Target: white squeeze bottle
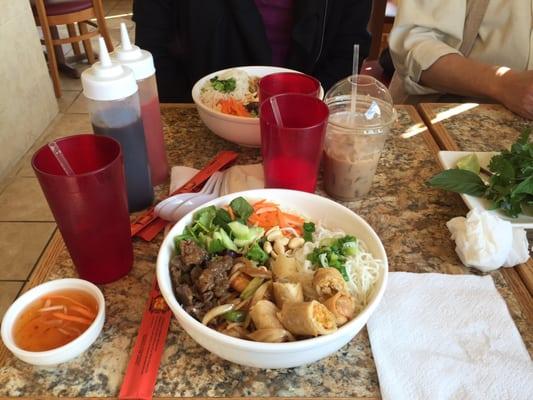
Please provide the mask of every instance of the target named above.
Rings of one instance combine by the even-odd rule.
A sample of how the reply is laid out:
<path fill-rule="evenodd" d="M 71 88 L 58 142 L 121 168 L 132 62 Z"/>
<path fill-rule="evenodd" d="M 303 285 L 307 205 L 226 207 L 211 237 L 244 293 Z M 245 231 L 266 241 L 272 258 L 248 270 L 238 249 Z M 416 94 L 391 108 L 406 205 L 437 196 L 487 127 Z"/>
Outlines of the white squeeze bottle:
<path fill-rule="evenodd" d="M 141 119 L 138 89 L 133 72 L 129 69 L 111 60 L 102 37 L 99 37 L 99 61 L 83 72 L 81 78 L 84 96 L 88 99 L 89 111 L 94 134 L 109 136 L 120 142 L 124 165 L 128 203 L 130 212 L 141 210 L 151 205 L 154 195 L 150 174 L 143 124 Z"/>
<path fill-rule="evenodd" d="M 141 115 L 144 127 L 145 137 L 150 167 L 152 184 L 157 185 L 167 181 L 169 170 L 166 153 L 161 118 L 154 63 L 151 53 L 136 46 L 131 44 L 127 31 L 125 23 L 121 23 L 120 27 L 121 31 L 121 45 L 116 47 L 115 51 L 111 55 L 112 59 L 117 62 L 130 68 L 133 72 L 138 85 L 141 110 Z"/>

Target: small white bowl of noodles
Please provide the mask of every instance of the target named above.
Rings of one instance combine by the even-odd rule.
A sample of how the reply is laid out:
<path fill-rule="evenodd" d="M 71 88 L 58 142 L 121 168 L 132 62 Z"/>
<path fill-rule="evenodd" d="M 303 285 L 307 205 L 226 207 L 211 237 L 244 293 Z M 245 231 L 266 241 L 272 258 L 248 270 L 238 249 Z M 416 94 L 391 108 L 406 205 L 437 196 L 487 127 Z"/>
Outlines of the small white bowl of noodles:
<path fill-rule="evenodd" d="M 246 366 L 262 368 L 288 368 L 309 364 L 332 354 L 352 340 L 357 333 L 361 330 L 377 307 L 385 290 L 388 274 L 388 266 L 386 253 L 380 239 L 367 222 L 347 208 L 329 199 L 305 192 L 277 189 L 260 189 L 231 194 L 215 199 L 183 217 L 171 230 L 162 243 L 157 260 L 157 280 L 163 296 L 182 327 L 196 342 L 209 351 L 226 360 Z M 313 337 L 298 337 L 296 341 L 277 343 L 260 342 L 231 336 L 205 325 L 188 313 L 178 300 L 173 289 L 173 280 L 169 263 L 175 255 L 174 239 L 184 231 L 192 222 L 196 211 L 207 206 L 224 207 L 237 197 L 242 197 L 252 204 L 262 200 L 277 204 L 280 208 L 302 216 L 309 221 L 313 221 L 331 230 L 342 231 L 346 234 L 355 236 L 360 242 L 364 243 L 363 252 L 374 260 L 380 260 L 373 279 L 373 283 L 366 295 L 365 305 L 349 320 L 329 333 Z"/>
<path fill-rule="evenodd" d="M 192 97 L 202 121 L 215 134 L 231 142 L 248 147 L 259 147 L 261 144 L 259 120 L 256 115 L 255 108 L 251 105 L 258 96 L 254 96 L 254 82 L 267 75 L 282 72 L 299 72 L 290 69 L 270 66 L 243 66 L 218 71 L 208 74 L 196 82 L 192 89 Z M 242 110 L 241 104 L 248 106 L 247 111 L 252 111 L 246 116 L 234 115 L 222 112 L 219 101 L 236 98 L 238 108 Z M 318 97 L 322 98 L 324 93 L 322 86 Z M 220 90 L 214 90 L 212 83 L 215 83 Z M 232 77 L 236 84 L 226 82 Z M 210 82 L 216 77 L 218 81 Z"/>

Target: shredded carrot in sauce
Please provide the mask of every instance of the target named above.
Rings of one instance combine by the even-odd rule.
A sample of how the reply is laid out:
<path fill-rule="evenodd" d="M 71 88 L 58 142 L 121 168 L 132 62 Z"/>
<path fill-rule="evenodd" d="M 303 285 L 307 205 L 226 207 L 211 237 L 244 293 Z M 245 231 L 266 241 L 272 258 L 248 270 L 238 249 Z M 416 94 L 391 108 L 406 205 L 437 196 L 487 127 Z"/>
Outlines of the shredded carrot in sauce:
<path fill-rule="evenodd" d="M 70 315 L 63 313 L 56 312 L 56 313 L 51 314 L 55 317 L 62 320 L 77 322 L 83 324 L 89 325 L 93 322 L 91 320 L 81 317 Z"/>
<path fill-rule="evenodd" d="M 88 311 L 84 308 L 74 305 L 75 306 L 70 306 L 69 309 L 70 310 L 77 312 L 83 316 L 88 318 L 91 319 L 95 319 L 96 315 L 93 313 L 89 311 Z"/>
<path fill-rule="evenodd" d="M 47 295 L 42 298 L 45 300 L 49 300 L 47 299 L 54 300 L 61 300 L 68 301 L 74 304 L 87 310 L 88 311 L 90 311 L 90 309 L 85 305 L 69 297 L 60 295 Z"/>

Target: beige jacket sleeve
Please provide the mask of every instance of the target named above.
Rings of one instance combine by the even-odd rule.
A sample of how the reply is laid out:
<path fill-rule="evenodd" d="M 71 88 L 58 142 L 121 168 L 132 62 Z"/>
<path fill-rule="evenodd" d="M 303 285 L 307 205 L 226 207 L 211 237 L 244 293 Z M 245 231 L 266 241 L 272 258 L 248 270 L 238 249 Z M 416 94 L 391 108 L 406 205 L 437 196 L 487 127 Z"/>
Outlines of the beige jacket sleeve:
<path fill-rule="evenodd" d="M 466 0 L 401 0 L 398 9 L 394 25 L 389 37 L 389 45 L 391 53 L 397 72 L 404 82 L 405 90 L 410 94 L 423 94 L 438 93 L 434 90 L 423 86 L 418 83 L 422 72 L 427 69 L 441 57 L 448 54 L 460 54 L 458 50 L 461 45 L 466 15 Z"/>

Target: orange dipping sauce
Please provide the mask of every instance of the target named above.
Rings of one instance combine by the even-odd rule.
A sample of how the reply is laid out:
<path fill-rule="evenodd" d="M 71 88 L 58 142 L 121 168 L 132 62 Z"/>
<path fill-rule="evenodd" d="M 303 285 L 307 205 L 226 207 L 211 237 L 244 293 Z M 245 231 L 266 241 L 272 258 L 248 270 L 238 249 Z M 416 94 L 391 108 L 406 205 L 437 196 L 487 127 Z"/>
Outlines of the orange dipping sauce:
<path fill-rule="evenodd" d="M 14 324 L 13 333 L 15 344 L 23 350 L 32 351 L 47 351 L 64 345 L 79 337 L 90 326 L 96 317 L 98 310 L 97 300 L 89 293 L 79 290 L 64 290 L 50 293 L 31 304 L 22 312 Z"/>

